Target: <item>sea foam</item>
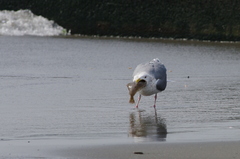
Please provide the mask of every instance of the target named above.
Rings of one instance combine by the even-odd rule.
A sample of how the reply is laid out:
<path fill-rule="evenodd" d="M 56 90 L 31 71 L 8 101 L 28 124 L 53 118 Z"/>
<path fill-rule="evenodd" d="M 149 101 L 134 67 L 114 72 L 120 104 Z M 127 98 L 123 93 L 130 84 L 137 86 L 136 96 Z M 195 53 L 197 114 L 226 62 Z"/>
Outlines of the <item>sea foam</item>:
<path fill-rule="evenodd" d="M 67 30 L 57 24 L 53 21 L 48 19 L 41 16 L 34 15 L 30 10 L 24 10 L 12 11 L 2 10 L 4 11 L 0 11 L 0 35 L 20 36 L 24 35 L 43 36 L 48 36 L 67 35 Z"/>

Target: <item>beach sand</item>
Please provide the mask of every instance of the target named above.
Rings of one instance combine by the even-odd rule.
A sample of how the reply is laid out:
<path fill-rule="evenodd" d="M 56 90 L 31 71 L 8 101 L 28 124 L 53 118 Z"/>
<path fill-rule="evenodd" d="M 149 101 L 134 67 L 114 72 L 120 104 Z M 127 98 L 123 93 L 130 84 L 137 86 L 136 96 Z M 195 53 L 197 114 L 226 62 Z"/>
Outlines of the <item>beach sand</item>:
<path fill-rule="evenodd" d="M 32 141 L 0 141 L 0 147 L 1 151 L 0 156 L 2 158 L 64 158 L 96 159 L 156 159 L 177 159 L 201 159 L 205 158 L 210 159 L 230 159 L 239 158 L 240 154 L 240 141 L 218 142 L 178 143 L 157 142 L 153 143 L 110 144 L 100 144 L 94 145 L 94 143 L 86 145 L 82 145 L 79 141 L 41 141 L 36 140 Z"/>
<path fill-rule="evenodd" d="M 239 158 L 240 154 L 240 142 L 217 142 L 213 143 L 173 143 L 169 144 L 165 143 L 159 144 L 143 144 L 121 145 L 101 146 L 84 149 L 86 148 L 80 149 L 62 150 L 62 155 L 60 156 L 67 157 L 91 159 L 131 159 L 136 159 L 134 158 L 143 159 L 160 159 L 158 158 L 167 159 L 177 159 L 175 158 L 182 159 L 201 159 L 205 158 L 212 159 L 222 159 Z"/>

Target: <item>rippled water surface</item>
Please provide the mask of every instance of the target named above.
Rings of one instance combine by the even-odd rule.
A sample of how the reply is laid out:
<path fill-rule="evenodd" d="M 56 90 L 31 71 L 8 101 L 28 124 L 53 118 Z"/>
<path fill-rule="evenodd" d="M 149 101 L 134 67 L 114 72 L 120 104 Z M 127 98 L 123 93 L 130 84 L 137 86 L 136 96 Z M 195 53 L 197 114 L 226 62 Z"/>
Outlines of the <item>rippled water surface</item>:
<path fill-rule="evenodd" d="M 16 37 L 0 36 L 0 100 L 0 123 L 1 127 L 0 136 L 1 140 L 60 139 L 77 139 L 81 140 L 108 139 L 132 140 L 137 142 L 148 141 L 163 141 L 167 142 L 190 141 L 207 141 L 211 140 L 218 141 L 239 139 L 240 133 L 240 44 L 231 44 L 203 42 L 171 41 L 103 39 L 79 38 L 27 37 Z M 128 103 L 129 98 L 126 84 L 132 80 L 132 73 L 137 64 L 148 61 L 157 57 L 164 63 L 168 71 L 168 84 L 166 90 L 158 95 L 156 111 L 152 106 L 155 97 L 143 97 L 138 109 Z"/>

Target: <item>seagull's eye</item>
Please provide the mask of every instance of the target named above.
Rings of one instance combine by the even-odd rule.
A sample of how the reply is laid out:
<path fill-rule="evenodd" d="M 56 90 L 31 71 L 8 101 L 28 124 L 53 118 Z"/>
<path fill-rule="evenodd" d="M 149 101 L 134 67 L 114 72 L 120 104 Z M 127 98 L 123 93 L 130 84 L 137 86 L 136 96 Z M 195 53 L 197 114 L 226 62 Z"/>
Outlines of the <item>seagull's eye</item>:
<path fill-rule="evenodd" d="M 143 77 L 146 78 L 147 78 L 147 76 Z"/>

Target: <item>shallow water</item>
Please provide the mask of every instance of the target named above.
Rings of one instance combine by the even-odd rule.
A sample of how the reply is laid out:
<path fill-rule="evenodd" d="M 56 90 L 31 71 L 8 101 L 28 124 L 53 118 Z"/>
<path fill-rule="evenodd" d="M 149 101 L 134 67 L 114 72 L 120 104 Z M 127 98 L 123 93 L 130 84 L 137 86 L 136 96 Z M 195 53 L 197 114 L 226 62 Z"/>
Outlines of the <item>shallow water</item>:
<path fill-rule="evenodd" d="M 46 140 L 55 139 L 59 140 L 68 139 L 89 141 L 105 139 L 114 142 L 118 141 L 143 142 L 162 141 L 166 142 L 195 141 L 218 141 L 239 140 L 240 134 L 240 45 L 232 43 L 219 43 L 162 40 L 133 40 L 76 38 L 36 37 L 26 36 L 20 37 L 0 36 L 0 88 L 1 92 L 0 97 L 0 123 L 1 127 L 0 136 L 1 140 Z M 126 84 L 132 80 L 132 73 L 137 64 L 148 61 L 157 57 L 162 61 L 168 70 L 168 84 L 166 90 L 158 95 L 157 109 L 152 108 L 154 97 L 142 97 L 138 110 L 133 105 L 128 103 L 129 97 Z"/>

